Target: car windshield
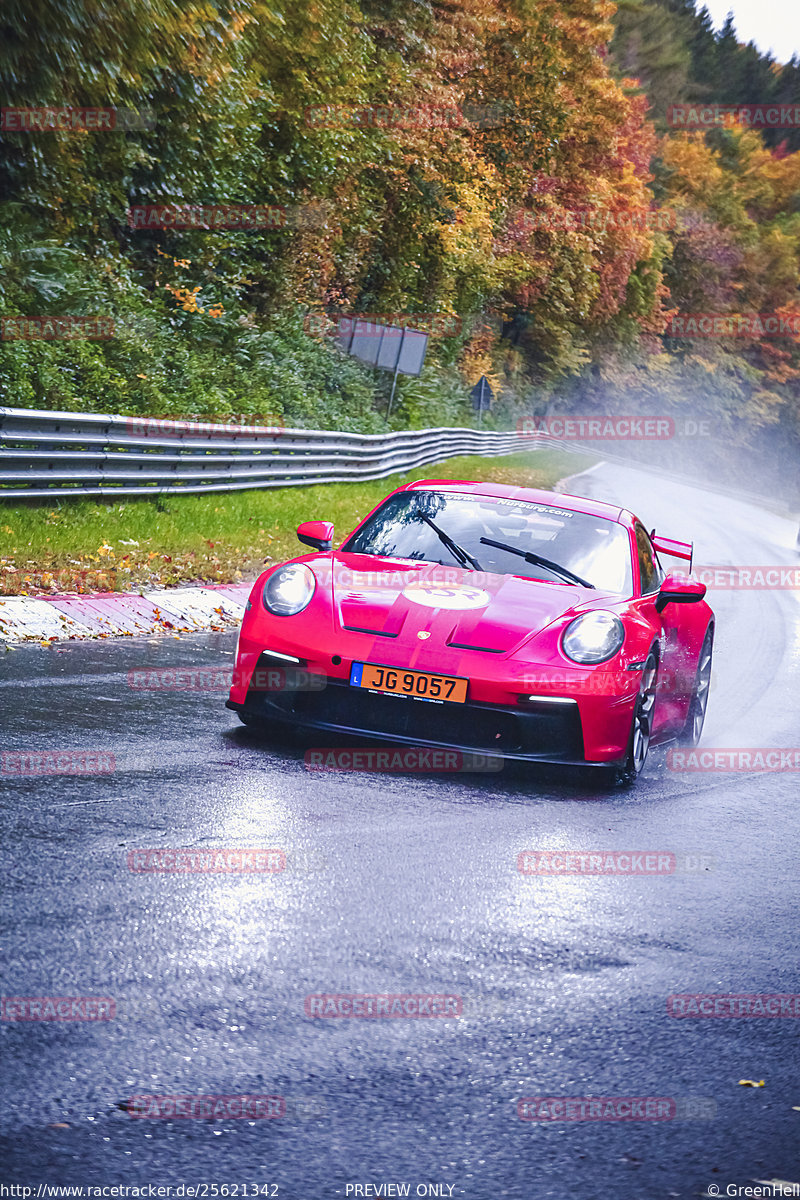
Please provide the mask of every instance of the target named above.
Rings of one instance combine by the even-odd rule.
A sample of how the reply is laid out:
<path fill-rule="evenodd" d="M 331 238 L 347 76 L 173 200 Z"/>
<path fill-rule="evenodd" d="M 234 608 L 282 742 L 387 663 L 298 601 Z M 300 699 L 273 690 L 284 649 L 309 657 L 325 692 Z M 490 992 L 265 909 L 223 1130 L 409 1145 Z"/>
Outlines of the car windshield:
<path fill-rule="evenodd" d="M 527 561 L 517 551 L 546 559 L 601 590 L 629 596 L 632 576 L 629 537 L 624 527 L 614 521 L 535 502 L 436 491 L 403 492 L 389 498 L 343 546 L 343 551 L 396 558 L 427 561 L 449 566 L 464 565 L 467 570 L 476 562 L 482 571 L 564 584 L 570 582 L 543 565 Z M 504 543 L 509 549 L 486 544 L 481 538 Z"/>

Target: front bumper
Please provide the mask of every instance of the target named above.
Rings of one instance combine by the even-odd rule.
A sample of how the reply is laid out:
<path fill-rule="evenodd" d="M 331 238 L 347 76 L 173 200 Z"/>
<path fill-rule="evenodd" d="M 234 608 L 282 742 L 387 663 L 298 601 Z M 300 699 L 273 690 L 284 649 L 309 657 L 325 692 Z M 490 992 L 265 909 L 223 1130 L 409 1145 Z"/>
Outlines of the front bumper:
<path fill-rule="evenodd" d="M 286 725 L 296 729 L 324 731 L 333 734 L 363 737 L 391 743 L 495 755 L 512 760 L 592 766 L 586 757 L 578 703 L 567 701 L 517 707 L 475 703 L 455 704 L 438 703 L 358 689 L 331 678 L 323 690 L 266 692 L 250 688 L 243 703 L 226 700 L 226 705 L 249 723 Z"/>

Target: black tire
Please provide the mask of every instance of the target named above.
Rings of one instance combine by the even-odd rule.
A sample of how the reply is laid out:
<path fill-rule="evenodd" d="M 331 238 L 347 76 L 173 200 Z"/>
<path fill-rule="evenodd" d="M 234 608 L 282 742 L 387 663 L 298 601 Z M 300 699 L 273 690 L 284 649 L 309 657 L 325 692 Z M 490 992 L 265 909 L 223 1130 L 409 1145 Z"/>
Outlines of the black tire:
<path fill-rule="evenodd" d="M 699 656 L 694 688 L 685 725 L 678 738 L 679 744 L 690 748 L 696 746 L 701 738 L 706 714 L 710 687 L 713 653 L 714 631 L 711 625 L 706 632 Z"/>
<path fill-rule="evenodd" d="M 655 649 L 650 649 L 642 670 L 639 693 L 634 712 L 626 760 L 623 766 L 617 770 L 617 781 L 622 785 L 631 786 L 637 781 L 643 770 L 647 759 L 652 731 L 652 718 L 657 692 L 658 655 Z"/>

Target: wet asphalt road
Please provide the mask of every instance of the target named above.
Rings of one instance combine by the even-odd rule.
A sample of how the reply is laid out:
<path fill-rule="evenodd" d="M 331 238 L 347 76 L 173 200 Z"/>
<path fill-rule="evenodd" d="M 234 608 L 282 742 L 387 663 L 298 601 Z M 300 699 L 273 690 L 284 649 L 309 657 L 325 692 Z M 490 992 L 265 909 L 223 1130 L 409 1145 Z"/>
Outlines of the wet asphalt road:
<path fill-rule="evenodd" d="M 635 791 L 613 791 L 562 772 L 408 777 L 308 773 L 301 748 L 258 739 L 223 708 L 224 694 L 146 691 L 127 685 L 132 668 L 229 664 L 234 634 L 10 650 L 0 660 L 2 750 L 95 749 L 114 753 L 118 770 L 107 777 L 0 778 L 6 899 L 3 996 L 114 996 L 118 1017 L 99 1023 L 3 1022 L 2 1176 L 10 1184 L 278 1184 L 267 1193 L 291 1200 L 359 1195 L 349 1185 L 409 1184 L 411 1193 L 491 1200 L 496 1197 L 649 1200 L 703 1196 L 709 1185 L 800 1178 L 800 1089 L 795 1019 L 676 1020 L 666 1013 L 670 993 L 799 993 L 797 860 L 800 778 L 797 773 L 681 774 L 667 769 L 663 752 L 653 754 Z M 714 592 L 717 620 L 716 671 L 703 745 L 786 748 L 800 745 L 800 592 L 775 590 Z M 663 482 L 653 485 L 638 471 L 604 465 L 574 490 L 624 502 L 663 534 L 696 538 L 696 563 L 796 564 L 792 522 L 725 498 Z M 530 848 L 670 851 L 707 858 L 703 869 L 661 878 L 523 878 L 515 867 L 518 852 Z M 519 1120 L 515 1102 L 533 1096 L 667 1096 L 706 1100 L 698 1118 L 651 1122 L 537 1124 Z M 272 876 L 153 876 L 130 873 L 125 857 L 132 848 L 206 846 L 283 848 L 288 869 Z M 321 992 L 451 992 L 463 997 L 464 1015 L 457 1020 L 311 1020 L 304 1015 L 304 996 Z M 134 1120 L 121 1105 L 140 1094 L 281 1094 L 288 1112 L 278 1120 Z M 738 1086 L 741 1078 L 766 1081 L 763 1089 Z"/>

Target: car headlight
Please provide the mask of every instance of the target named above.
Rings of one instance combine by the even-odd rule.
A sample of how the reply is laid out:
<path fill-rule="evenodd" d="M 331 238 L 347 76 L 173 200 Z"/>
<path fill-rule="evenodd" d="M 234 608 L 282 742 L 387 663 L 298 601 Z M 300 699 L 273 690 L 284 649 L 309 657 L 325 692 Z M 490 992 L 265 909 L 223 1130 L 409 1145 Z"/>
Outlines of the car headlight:
<path fill-rule="evenodd" d="M 308 605 L 315 591 L 316 579 L 307 565 L 295 563 L 280 568 L 269 577 L 264 586 L 262 596 L 264 605 L 272 614 L 284 616 L 298 614 Z"/>
<path fill-rule="evenodd" d="M 624 640 L 624 628 L 620 618 L 611 612 L 601 611 L 586 612 L 573 620 L 563 634 L 562 643 L 565 654 L 574 661 L 586 665 L 604 662 L 614 656 L 620 649 Z"/>

